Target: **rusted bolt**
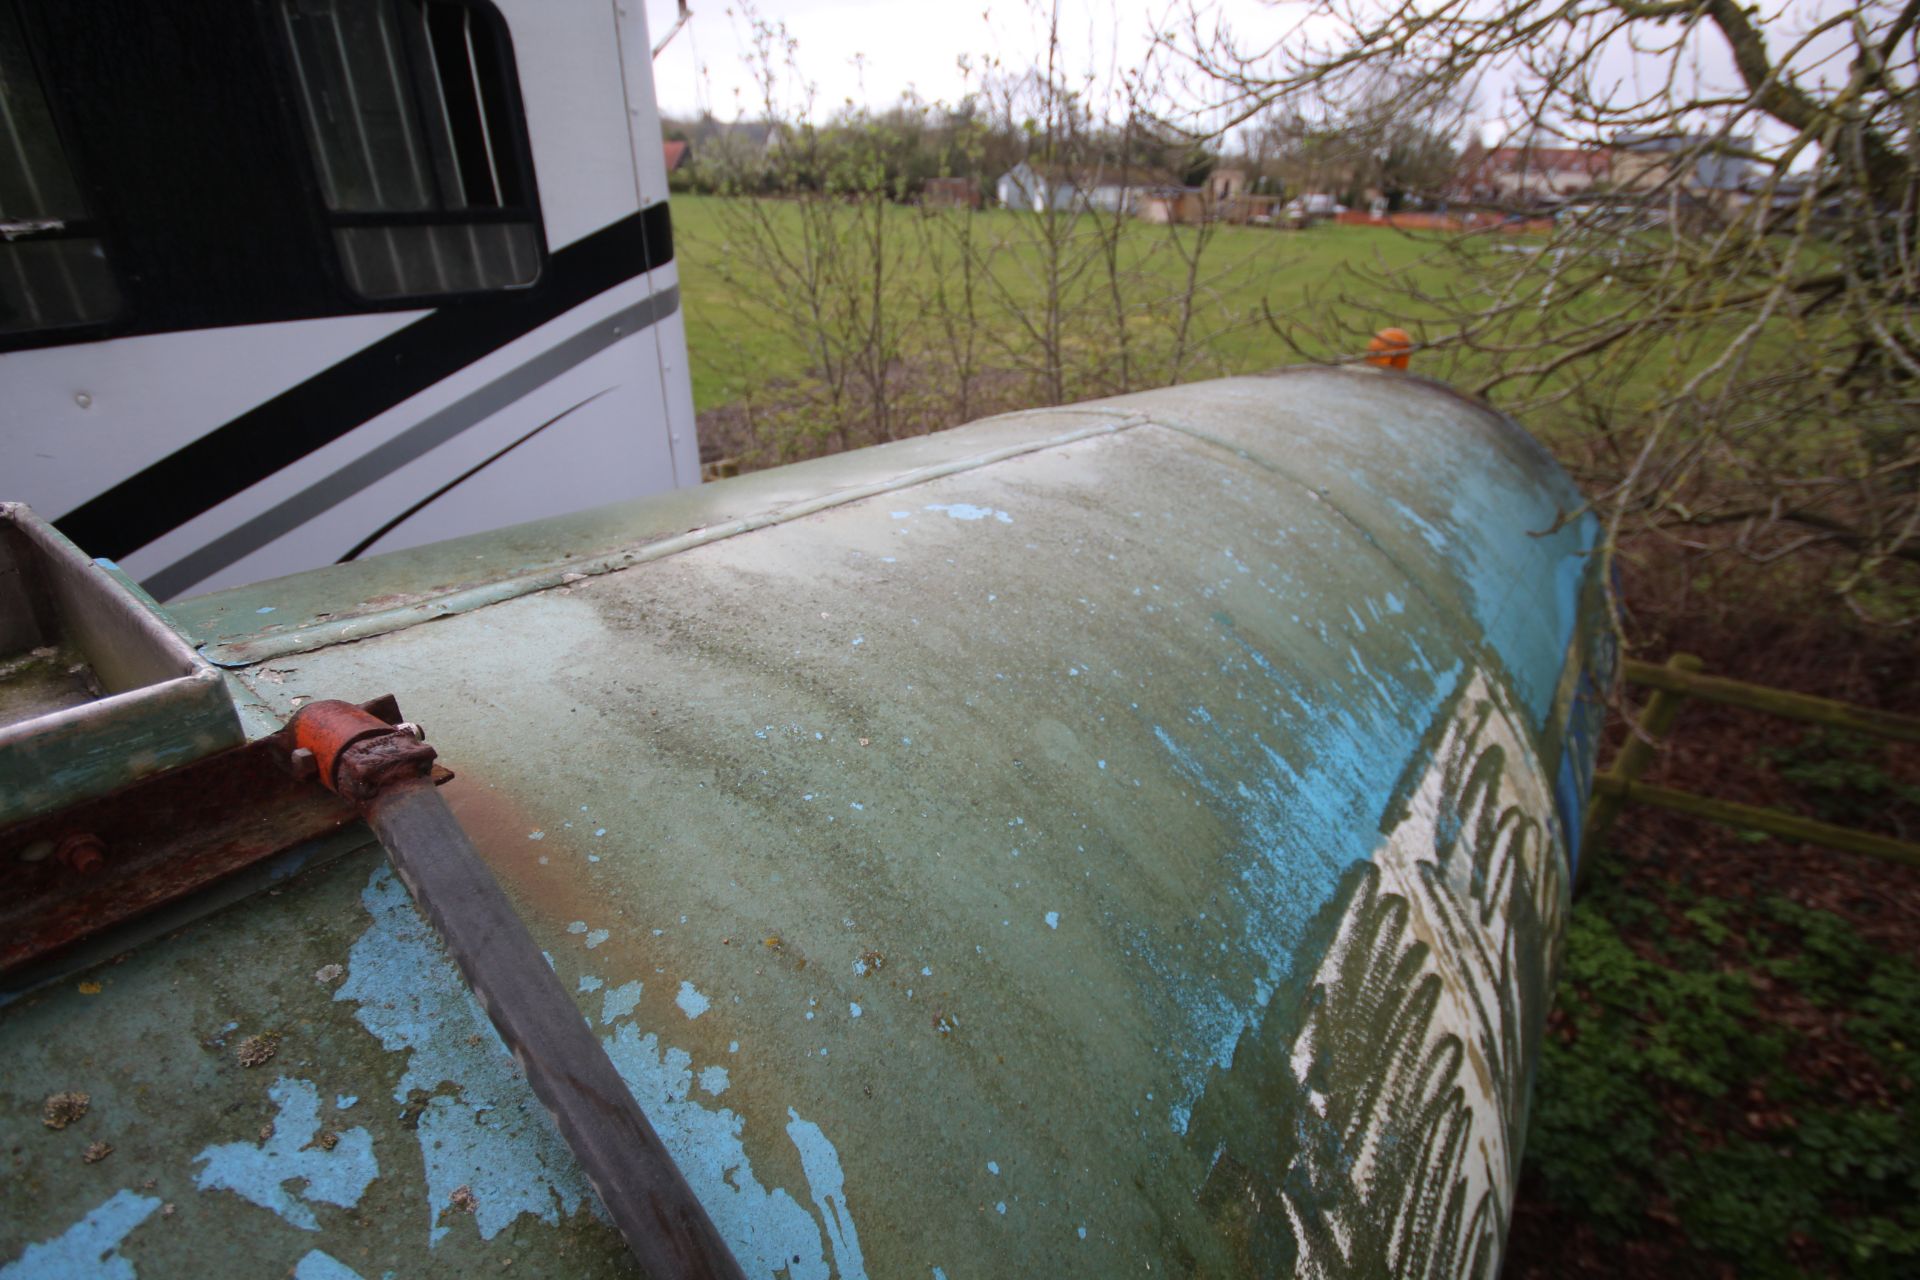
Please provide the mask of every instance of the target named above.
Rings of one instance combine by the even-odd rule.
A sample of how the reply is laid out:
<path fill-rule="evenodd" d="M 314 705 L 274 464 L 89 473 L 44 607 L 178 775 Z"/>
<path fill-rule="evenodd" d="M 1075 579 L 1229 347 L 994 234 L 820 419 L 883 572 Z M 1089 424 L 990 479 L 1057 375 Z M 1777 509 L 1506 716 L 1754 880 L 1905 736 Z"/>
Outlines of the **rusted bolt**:
<path fill-rule="evenodd" d="M 289 769 L 296 779 L 305 780 L 316 777 L 318 769 L 317 762 L 314 752 L 307 748 L 301 747 L 291 751 L 288 758 Z"/>
<path fill-rule="evenodd" d="M 96 835 L 89 833 L 74 833 L 66 836 L 58 844 L 55 854 L 59 861 L 73 871 L 82 875 L 91 875 L 99 871 L 105 864 L 105 847 Z"/>

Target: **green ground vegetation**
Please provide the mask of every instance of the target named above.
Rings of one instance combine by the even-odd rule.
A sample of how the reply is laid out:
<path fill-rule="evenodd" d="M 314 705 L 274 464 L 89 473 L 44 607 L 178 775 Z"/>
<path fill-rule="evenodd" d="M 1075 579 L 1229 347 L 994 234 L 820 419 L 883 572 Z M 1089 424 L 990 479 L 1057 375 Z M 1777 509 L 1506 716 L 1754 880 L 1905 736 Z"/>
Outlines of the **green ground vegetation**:
<path fill-rule="evenodd" d="M 1920 966 L 1902 950 L 1865 937 L 1852 921 L 1769 892 L 1742 901 L 1674 880 L 1626 874 L 1603 853 L 1592 885 L 1572 917 L 1556 1010 L 1537 1084 L 1526 1157 L 1550 1201 L 1594 1225 L 1603 1245 L 1620 1246 L 1661 1222 L 1681 1233 L 1707 1271 L 1715 1261 L 1744 1277 L 1911 1276 L 1920 1271 Z M 1761 755 L 1821 813 L 1844 820 L 1916 796 L 1883 768 L 1884 746 L 1851 735 L 1822 733 L 1792 748 L 1764 748 Z"/>

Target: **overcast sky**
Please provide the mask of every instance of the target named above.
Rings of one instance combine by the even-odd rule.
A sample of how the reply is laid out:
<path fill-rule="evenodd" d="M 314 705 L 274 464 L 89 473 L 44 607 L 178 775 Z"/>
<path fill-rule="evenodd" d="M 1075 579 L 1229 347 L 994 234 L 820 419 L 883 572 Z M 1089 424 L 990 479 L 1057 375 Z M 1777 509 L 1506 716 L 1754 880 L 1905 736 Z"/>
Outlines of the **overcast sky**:
<path fill-rule="evenodd" d="M 756 9 L 764 20 L 782 22 L 799 43 L 798 59 L 808 79 L 819 86 L 818 102 L 829 110 L 851 101 L 882 108 L 910 89 L 927 101 L 955 101 L 968 90 L 958 59 L 969 56 L 976 66 L 994 56 L 1018 70 L 1044 58 L 1046 21 L 1020 0 L 945 0 L 761 0 Z M 684 117 L 705 110 L 729 119 L 743 101 L 745 114 L 757 114 L 757 89 L 748 71 L 749 26 L 739 5 L 712 0 L 690 0 L 694 17 L 655 62 L 656 92 L 662 113 Z M 1059 0 L 1061 35 L 1077 66 L 1104 72 L 1116 65 L 1138 65 L 1149 51 L 1154 23 L 1144 0 Z M 1273 8 L 1251 0 L 1228 4 L 1246 23 L 1277 31 L 1279 20 Z M 673 24 L 675 0 L 647 0 L 647 20 L 656 40 Z M 1154 11 L 1164 20 L 1169 8 L 1163 0 Z"/>
<path fill-rule="evenodd" d="M 911 89 L 926 101 L 955 101 L 969 90 L 958 60 L 968 56 L 976 68 L 992 57 L 1013 71 L 1033 66 L 1045 57 L 1045 5 L 1009 0 L 758 0 L 760 17 L 783 24 L 798 43 L 797 59 L 806 78 L 817 87 L 816 103 L 825 113 L 851 102 L 881 109 Z M 723 119 L 760 114 L 758 91 L 748 69 L 749 26 L 739 5 L 716 0 L 690 0 L 694 18 L 655 62 L 656 92 L 662 113 L 686 118 L 707 109 Z M 1155 27 L 1184 24 L 1185 0 L 1058 0 L 1062 41 L 1075 68 L 1109 82 L 1117 68 L 1136 67 L 1147 57 Z M 1259 0 L 1220 0 L 1210 6 L 1228 20 L 1245 47 L 1295 29 L 1305 6 Z M 1847 0 L 1764 0 L 1770 45 L 1778 49 L 1826 15 L 1847 7 Z M 1703 33 L 1696 41 L 1689 72 L 1716 87 L 1732 83 L 1732 66 L 1717 35 Z M 1500 86 L 1497 77 L 1476 102 L 1474 114 L 1489 140 L 1500 133 Z M 1624 85 L 1655 71 L 1624 48 L 1606 61 L 1608 73 Z M 674 22 L 675 0 L 646 0 L 649 27 L 657 41 Z"/>

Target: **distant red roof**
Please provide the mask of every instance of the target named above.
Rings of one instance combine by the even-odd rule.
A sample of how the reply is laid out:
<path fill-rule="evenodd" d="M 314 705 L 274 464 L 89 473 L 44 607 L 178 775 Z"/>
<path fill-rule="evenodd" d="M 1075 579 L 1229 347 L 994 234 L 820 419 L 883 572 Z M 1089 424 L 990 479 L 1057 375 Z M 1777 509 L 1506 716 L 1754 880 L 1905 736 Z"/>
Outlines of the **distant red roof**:
<path fill-rule="evenodd" d="M 683 140 L 663 141 L 663 155 L 666 169 L 670 174 L 685 163 L 689 154 L 690 144 Z"/>

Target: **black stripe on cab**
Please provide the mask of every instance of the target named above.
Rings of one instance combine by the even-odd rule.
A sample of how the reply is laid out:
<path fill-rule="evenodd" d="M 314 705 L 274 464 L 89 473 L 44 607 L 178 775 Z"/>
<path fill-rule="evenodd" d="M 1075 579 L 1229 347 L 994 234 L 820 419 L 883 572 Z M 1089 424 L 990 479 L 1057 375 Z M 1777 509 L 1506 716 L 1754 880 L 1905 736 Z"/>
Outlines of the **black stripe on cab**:
<path fill-rule="evenodd" d="M 497 350 L 611 288 L 673 259 L 672 231 L 664 201 L 610 225 L 552 254 L 541 280 L 531 288 L 440 308 L 217 428 L 57 519 L 56 526 L 88 554 L 118 560 Z"/>

